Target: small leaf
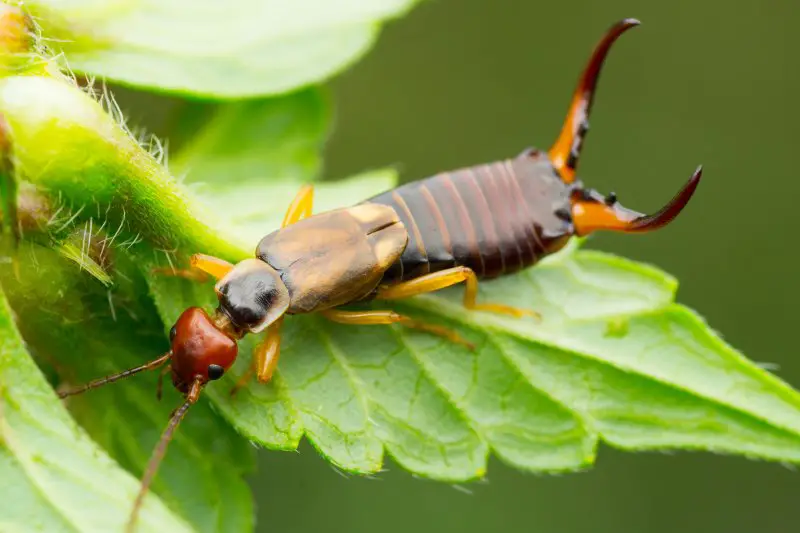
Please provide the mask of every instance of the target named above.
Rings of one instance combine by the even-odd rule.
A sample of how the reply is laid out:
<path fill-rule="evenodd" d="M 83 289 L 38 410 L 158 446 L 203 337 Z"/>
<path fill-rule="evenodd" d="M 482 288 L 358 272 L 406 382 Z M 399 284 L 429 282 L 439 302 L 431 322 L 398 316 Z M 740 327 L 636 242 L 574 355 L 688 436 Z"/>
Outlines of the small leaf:
<path fill-rule="evenodd" d="M 331 103 L 319 88 L 312 88 L 276 98 L 219 104 L 213 114 L 170 163 L 174 173 L 184 176 L 184 184 L 202 184 L 202 190 L 215 192 L 229 190 L 246 183 L 259 184 L 274 181 L 294 181 L 298 183 L 316 176 L 322 165 L 320 152 L 327 135 L 331 120 Z M 197 111 L 192 105 L 182 116 L 189 118 Z"/>
<path fill-rule="evenodd" d="M 24 3 L 40 24 L 44 34 L 67 55 L 71 67 L 79 71 L 129 84 L 213 98 L 229 98 L 283 93 L 321 81 L 344 69 L 366 52 L 375 40 L 382 22 L 404 14 L 414 4 L 414 0 L 326 1 L 236 0 L 225 2 L 184 0 L 165 2 L 134 0 L 104 3 L 102 8 L 92 0 L 35 0 Z"/>
<path fill-rule="evenodd" d="M 119 531 L 126 521 L 139 483 L 119 467 L 79 429 L 69 416 L 29 356 L 15 327 L 5 298 L 0 293 L 0 479 L 0 498 L 6 503 L 0 516 L 0 528 L 4 531 L 46 531 L 50 532 Z M 149 497 L 139 520 L 146 530 L 173 531 L 191 531 L 188 526 L 173 515 L 154 497 Z"/>

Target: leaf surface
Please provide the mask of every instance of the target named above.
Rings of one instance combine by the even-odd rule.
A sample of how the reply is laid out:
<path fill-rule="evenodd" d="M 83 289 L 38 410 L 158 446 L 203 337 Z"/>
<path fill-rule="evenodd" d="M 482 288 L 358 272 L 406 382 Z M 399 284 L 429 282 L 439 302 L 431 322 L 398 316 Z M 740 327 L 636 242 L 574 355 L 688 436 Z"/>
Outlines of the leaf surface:
<path fill-rule="evenodd" d="M 456 329 L 479 348 L 474 352 L 404 327 L 351 327 L 332 324 L 316 316 L 292 316 L 285 322 L 279 375 L 270 387 L 254 383 L 231 400 L 224 384 L 209 392 L 223 414 L 248 437 L 274 448 L 293 448 L 304 433 L 327 458 L 349 472 L 375 472 L 381 467 L 384 451 L 413 472 L 444 480 L 458 481 L 482 477 L 490 450 L 514 467 L 534 471 L 578 470 L 593 463 L 600 440 L 624 449 L 699 449 L 793 462 L 800 460 L 800 395 L 727 345 L 692 311 L 674 302 L 678 282 L 660 270 L 599 252 L 583 251 L 576 244 L 519 275 L 481 284 L 481 299 L 537 309 L 545 320 L 514 319 L 462 309 L 460 287 L 394 304 L 393 309 Z M 293 176 L 266 184 L 246 178 L 254 173 L 243 167 L 232 178 L 243 184 L 232 193 L 215 195 L 216 211 L 240 212 L 257 191 L 270 198 L 235 224 L 250 235 L 265 234 L 278 224 L 297 187 L 298 174 L 276 170 L 276 176 Z M 165 323 L 171 323 L 184 307 L 201 301 L 214 306 L 211 288 L 163 278 L 150 281 Z M 315 200 L 321 209 L 350 205 L 382 189 L 356 180 L 318 188 Z M 243 126 L 234 121 L 211 124 L 198 138 L 226 140 L 203 145 L 203 161 L 226 160 L 230 138 Z M 283 152 L 279 144 L 252 150 L 261 158 L 275 160 Z M 258 114 L 242 113 L 242 120 L 258 123 Z M 232 384 L 248 363 L 238 363 Z M 291 157 L 283 159 L 286 168 L 296 168 Z M 241 353 L 247 353 L 254 343 L 251 339 Z"/>
<path fill-rule="evenodd" d="M 437 479 L 457 481 L 483 477 L 489 452 L 520 469 L 532 471 L 567 471 L 585 468 L 594 462 L 599 442 L 631 450 L 700 449 L 788 462 L 800 462 L 800 394 L 726 345 L 696 314 L 675 302 L 676 280 L 651 267 L 573 246 L 521 274 L 481 284 L 480 299 L 537 309 L 545 319 L 511 319 L 462 309 L 460 288 L 393 304 L 401 312 L 455 329 L 477 345 L 474 353 L 427 334 L 398 327 L 350 327 L 331 324 L 316 316 L 293 316 L 286 319 L 279 373 L 269 387 L 253 383 L 232 399 L 227 392 L 246 367 L 254 338 L 243 344 L 240 359 L 228 377 L 209 386 L 207 393 L 221 414 L 246 437 L 272 448 L 293 449 L 304 434 L 335 465 L 352 472 L 376 472 L 387 452 L 408 470 Z M 187 192 L 142 154 L 122 159 L 115 152 L 120 144 L 135 153 L 117 134 L 88 135 L 96 126 L 96 116 L 73 113 L 53 124 L 24 111 L 37 93 L 23 90 L 30 81 L 16 79 L 0 84 L 0 104 L 24 149 L 17 151 L 21 170 L 45 187 L 68 173 L 70 180 L 90 181 L 102 194 L 93 201 L 125 207 L 138 215 L 128 218 L 123 233 L 139 232 L 143 240 L 128 249 L 148 278 L 150 294 L 163 319 L 162 336 L 185 306 L 214 304 L 212 286 L 154 274 L 148 269 L 153 262 L 162 266 L 167 258 L 181 267 L 192 252 L 216 253 L 233 262 L 251 254 L 257 238 L 274 229 L 301 182 L 312 180 L 318 167 L 307 148 L 320 142 L 325 119 L 300 120 L 289 147 L 277 142 L 258 146 L 259 151 L 249 156 L 229 141 L 246 124 L 258 128 L 259 114 L 221 110 L 235 119 L 214 121 L 198 136 L 197 149 L 177 158 L 189 169 L 185 178 L 207 209 L 194 210 L 191 202 L 179 201 Z M 351 205 L 389 185 L 385 178 L 318 186 L 317 209 Z M 249 192 L 245 198 L 224 194 L 214 175 L 192 177 L 191 169 L 222 164 L 229 157 L 250 161 L 225 176 Z M 54 134 L 59 142 L 68 144 L 79 138 L 92 147 L 90 164 L 77 165 L 57 153 L 34 150 Z M 209 212 L 227 220 L 224 231 L 203 214 Z M 80 202 L 80 189 L 62 187 L 73 201 Z M 281 109 L 261 108 L 271 118 Z M 120 188 L 128 193 L 123 200 L 113 194 Z M 263 168 L 269 168 L 270 181 L 263 180 Z M 81 212 L 75 221 L 83 223 L 88 215 Z M 101 172 L 111 165 L 118 173 Z"/>
<path fill-rule="evenodd" d="M 232 0 L 225 2 L 209 0 L 35 0 L 24 4 L 36 18 L 51 45 L 67 54 L 70 67 L 78 71 L 128 84 L 212 98 L 229 98 L 283 93 L 326 79 L 353 63 L 371 47 L 383 22 L 402 15 L 413 6 L 414 0 L 349 0 L 333 2 L 326 0 Z"/>
<path fill-rule="evenodd" d="M 8 302 L 0 295 L 0 478 L 0 497 L 3 502 L 0 529 L 11 532 L 41 531 L 56 532 L 119 531 L 126 521 L 138 487 L 138 482 L 109 458 L 71 419 L 30 357 L 14 324 Z M 149 530 L 191 531 L 187 524 L 172 514 L 157 499 L 149 497 L 141 515 L 141 525 Z"/>

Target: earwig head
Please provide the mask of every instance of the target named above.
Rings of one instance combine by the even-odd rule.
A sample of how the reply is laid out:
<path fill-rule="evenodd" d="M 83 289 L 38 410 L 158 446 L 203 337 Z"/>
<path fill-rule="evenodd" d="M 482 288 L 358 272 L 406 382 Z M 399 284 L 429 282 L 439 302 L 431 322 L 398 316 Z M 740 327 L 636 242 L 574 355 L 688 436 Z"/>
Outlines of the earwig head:
<path fill-rule="evenodd" d="M 219 281 L 215 287 L 220 304 L 220 309 L 232 322 L 237 328 L 258 334 L 283 315 L 290 305 L 290 294 L 279 273 L 266 262 L 256 258 L 250 258 L 240 262 L 223 278 Z"/>
<path fill-rule="evenodd" d="M 195 307 L 190 307 L 182 313 L 170 332 L 172 358 L 171 359 L 172 378 L 174 386 L 185 395 L 198 378 L 202 384 L 218 379 L 233 365 L 238 353 L 237 343 L 231 331 L 227 332 L 202 309 Z"/>
<path fill-rule="evenodd" d="M 627 30 L 640 24 L 637 19 L 625 19 L 612 26 L 598 44 L 580 78 L 565 122 L 559 137 L 548 152 L 549 158 L 558 177 L 571 188 L 570 201 L 572 219 L 576 235 L 585 235 L 597 230 L 612 230 L 630 232 L 642 232 L 657 229 L 667 224 L 677 216 L 688 202 L 700 181 L 701 169 L 697 169 L 688 182 L 674 198 L 658 212 L 652 215 L 645 215 L 621 206 L 613 193 L 604 197 L 593 190 L 584 188 L 577 179 L 576 171 L 583 142 L 589 128 L 588 119 L 602 66 L 613 43 Z"/>

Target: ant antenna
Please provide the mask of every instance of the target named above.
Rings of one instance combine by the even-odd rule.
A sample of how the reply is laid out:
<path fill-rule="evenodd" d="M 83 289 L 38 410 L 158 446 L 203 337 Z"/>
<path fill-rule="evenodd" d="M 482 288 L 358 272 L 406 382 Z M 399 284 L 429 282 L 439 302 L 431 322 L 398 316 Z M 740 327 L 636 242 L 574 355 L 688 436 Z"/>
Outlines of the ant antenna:
<path fill-rule="evenodd" d="M 202 379 L 199 375 L 194 381 L 184 403 L 177 409 L 173 413 L 170 420 L 150 458 L 142 479 L 139 492 L 137 496 L 126 527 L 126 533 L 133 533 L 136 521 L 142 504 L 157 471 L 166 453 L 168 445 L 172 438 L 175 431 L 187 412 L 190 406 L 196 402 L 203 387 Z"/>
<path fill-rule="evenodd" d="M 66 397 L 79 394 L 106 384 L 111 383 L 143 371 L 157 368 L 168 361 L 172 356 L 171 351 L 158 358 L 143 365 L 126 370 L 119 373 L 94 380 L 89 382 L 82 386 L 65 391 L 59 392 L 58 396 L 62 399 Z"/>

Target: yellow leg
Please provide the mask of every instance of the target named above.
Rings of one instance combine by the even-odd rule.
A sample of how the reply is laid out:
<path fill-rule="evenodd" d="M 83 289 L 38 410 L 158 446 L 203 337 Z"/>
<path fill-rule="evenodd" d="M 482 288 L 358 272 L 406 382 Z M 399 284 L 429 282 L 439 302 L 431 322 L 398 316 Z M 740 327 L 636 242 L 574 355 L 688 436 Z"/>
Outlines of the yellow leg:
<path fill-rule="evenodd" d="M 223 260 L 215 257 L 202 254 L 195 254 L 190 258 L 190 263 L 193 268 L 198 269 L 218 280 L 226 276 L 234 267 L 234 265 Z"/>
<path fill-rule="evenodd" d="M 282 223 L 281 227 L 285 227 L 311 215 L 313 204 L 313 185 L 304 185 L 297 194 L 295 198 L 288 208 Z"/>
<path fill-rule="evenodd" d="M 282 316 L 267 328 L 267 335 L 265 340 L 256 348 L 254 356 L 255 361 L 256 375 L 259 382 L 266 383 L 270 381 L 277 366 L 280 354 L 281 329 L 283 318 Z"/>
<path fill-rule="evenodd" d="M 267 328 L 266 338 L 258 345 L 254 351 L 253 358 L 253 363 L 234 385 L 230 392 L 231 396 L 235 395 L 252 377 L 255 372 L 259 382 L 264 383 L 268 383 L 271 379 L 277 366 L 280 354 L 281 328 L 284 317 L 281 317 Z"/>
<path fill-rule="evenodd" d="M 461 282 L 466 282 L 463 304 L 468 309 L 486 311 L 510 315 L 515 317 L 530 316 L 540 317 L 535 311 L 498 304 L 480 304 L 476 303 L 478 291 L 478 278 L 471 269 L 462 266 L 424 275 L 414 279 L 391 286 L 380 288 L 376 294 L 376 299 L 402 299 L 439 290 Z"/>
<path fill-rule="evenodd" d="M 392 311 L 384 310 L 346 311 L 335 309 L 320 311 L 324 317 L 337 323 L 353 325 L 379 325 L 396 323 L 407 327 L 424 331 L 447 339 L 452 342 L 463 345 L 473 350 L 474 345 L 462 337 L 456 332 L 450 329 L 410 318 Z"/>
<path fill-rule="evenodd" d="M 181 277 L 200 282 L 204 282 L 208 280 L 209 275 L 218 280 L 224 277 L 234 266 L 226 261 L 212 256 L 201 254 L 193 254 L 190 260 L 190 268 L 186 269 L 159 268 L 153 269 L 153 273 Z"/>

